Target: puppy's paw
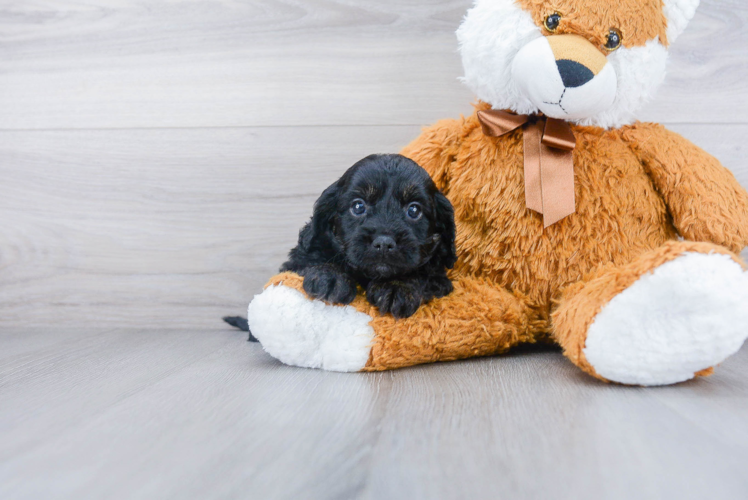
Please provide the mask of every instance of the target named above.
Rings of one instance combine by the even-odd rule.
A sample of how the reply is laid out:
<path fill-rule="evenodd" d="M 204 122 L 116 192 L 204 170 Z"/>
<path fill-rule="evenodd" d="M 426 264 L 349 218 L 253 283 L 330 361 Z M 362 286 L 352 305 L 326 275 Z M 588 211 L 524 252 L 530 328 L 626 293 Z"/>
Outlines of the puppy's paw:
<path fill-rule="evenodd" d="M 434 276 L 429 278 L 424 288 L 424 294 L 427 298 L 427 301 L 433 298 L 441 298 L 450 294 L 454 288 L 452 282 L 445 276 Z"/>
<path fill-rule="evenodd" d="M 367 300 L 378 308 L 381 314 L 391 313 L 396 318 L 400 319 L 412 316 L 417 310 L 423 302 L 423 297 L 418 285 L 404 281 L 393 281 L 391 282 L 371 282 L 367 288 Z"/>
<path fill-rule="evenodd" d="M 332 265 L 321 265 L 308 268 L 304 273 L 304 278 L 303 287 L 308 296 L 333 304 L 349 304 L 355 299 L 357 292 L 357 286 L 353 278 L 338 268 Z"/>

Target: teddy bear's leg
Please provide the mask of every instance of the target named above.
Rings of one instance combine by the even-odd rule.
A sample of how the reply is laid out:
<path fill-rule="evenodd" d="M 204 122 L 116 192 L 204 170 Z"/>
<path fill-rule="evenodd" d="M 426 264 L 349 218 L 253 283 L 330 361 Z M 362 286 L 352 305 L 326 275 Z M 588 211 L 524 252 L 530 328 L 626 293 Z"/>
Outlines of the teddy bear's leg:
<path fill-rule="evenodd" d="M 565 290 L 552 319 L 554 337 L 562 346 L 567 357 L 586 372 L 601 379 L 631 385 L 667 385 L 710 374 L 713 368 L 738 350 L 748 336 L 748 276 L 737 257 L 726 249 L 709 243 L 671 242 L 658 249 L 646 253 L 628 265 L 603 268 L 588 279 Z"/>
<path fill-rule="evenodd" d="M 286 272 L 273 278 L 264 292 L 257 296 L 249 306 L 248 317 L 250 328 L 269 354 L 287 364 L 336 371 L 378 371 L 431 362 L 451 360 L 500 353 L 519 343 L 532 341 L 531 331 L 543 322 L 533 319 L 533 314 L 522 298 L 484 281 L 471 278 L 461 278 L 454 281 L 455 290 L 448 296 L 421 307 L 413 317 L 397 321 L 390 315 L 382 315 L 360 295 L 350 306 L 336 306 L 308 298 L 303 292 L 301 276 Z"/>
<path fill-rule="evenodd" d="M 259 340 L 266 352 L 288 365 L 342 372 L 360 372 L 368 363 L 375 332 L 370 325 L 371 317 L 352 306 L 333 306 L 317 300 L 310 300 L 303 290 L 303 277 L 293 273 L 282 273 L 272 278 L 265 290 L 253 299 L 248 308 L 248 324 L 253 335 Z"/>

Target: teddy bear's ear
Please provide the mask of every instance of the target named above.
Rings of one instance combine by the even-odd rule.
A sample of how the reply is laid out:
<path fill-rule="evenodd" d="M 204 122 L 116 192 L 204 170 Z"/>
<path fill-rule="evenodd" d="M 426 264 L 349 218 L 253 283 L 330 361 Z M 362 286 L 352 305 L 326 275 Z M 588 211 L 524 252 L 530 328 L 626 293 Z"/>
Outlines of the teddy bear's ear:
<path fill-rule="evenodd" d="M 692 19 L 699 4 L 700 0 L 664 0 L 664 12 L 667 19 L 668 25 L 667 31 L 668 43 L 672 44 L 685 29 L 690 20 Z"/>

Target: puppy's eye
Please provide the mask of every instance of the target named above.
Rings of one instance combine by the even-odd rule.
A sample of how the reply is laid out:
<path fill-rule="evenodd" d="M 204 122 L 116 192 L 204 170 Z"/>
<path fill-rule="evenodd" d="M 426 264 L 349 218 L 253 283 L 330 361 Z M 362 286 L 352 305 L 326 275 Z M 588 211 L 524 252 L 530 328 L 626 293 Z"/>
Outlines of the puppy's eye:
<path fill-rule="evenodd" d="M 622 42 L 622 35 L 619 30 L 615 29 L 610 29 L 606 42 L 604 46 L 605 50 L 612 52 L 616 50 L 621 46 Z"/>
<path fill-rule="evenodd" d="M 360 199 L 355 199 L 352 203 L 350 210 L 353 215 L 358 217 L 363 216 L 366 212 L 366 205 L 364 201 Z"/>
<path fill-rule="evenodd" d="M 561 19 L 561 15 L 557 12 L 550 15 L 545 19 L 544 23 L 545 29 L 554 34 L 556 32 L 560 24 Z"/>
<path fill-rule="evenodd" d="M 422 210 L 421 206 L 417 203 L 411 203 L 407 208 L 406 214 L 410 219 L 417 220 L 421 218 L 422 214 Z"/>

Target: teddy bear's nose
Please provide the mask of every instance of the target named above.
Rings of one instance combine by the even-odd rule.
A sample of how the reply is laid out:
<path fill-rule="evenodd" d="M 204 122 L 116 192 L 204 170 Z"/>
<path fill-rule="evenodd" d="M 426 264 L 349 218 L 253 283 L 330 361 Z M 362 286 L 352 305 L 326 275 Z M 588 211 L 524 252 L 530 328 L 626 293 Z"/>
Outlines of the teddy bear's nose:
<path fill-rule="evenodd" d="M 579 87 L 589 82 L 602 71 L 608 62 L 606 57 L 586 39 L 578 35 L 568 34 L 546 37 L 556 61 L 556 65 L 565 87 L 570 88 Z"/>
<path fill-rule="evenodd" d="M 565 87 L 570 88 L 579 87 L 587 83 L 593 79 L 595 75 L 589 68 L 578 62 L 566 59 L 562 59 L 555 62 Z"/>

